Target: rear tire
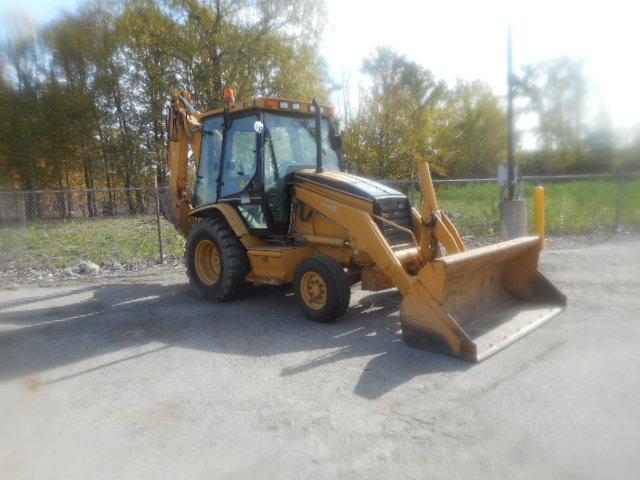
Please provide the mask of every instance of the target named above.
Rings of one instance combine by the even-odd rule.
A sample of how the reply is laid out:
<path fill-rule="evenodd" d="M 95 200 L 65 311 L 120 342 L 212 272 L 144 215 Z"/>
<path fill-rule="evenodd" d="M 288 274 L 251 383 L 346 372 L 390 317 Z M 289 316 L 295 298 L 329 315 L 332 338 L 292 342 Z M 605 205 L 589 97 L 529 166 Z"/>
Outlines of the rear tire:
<path fill-rule="evenodd" d="M 217 216 L 198 222 L 191 230 L 186 246 L 186 264 L 189 283 L 194 292 L 201 298 L 214 302 L 222 302 L 234 299 L 243 292 L 245 285 L 245 278 L 250 270 L 250 266 L 246 250 L 223 216 Z"/>
<path fill-rule="evenodd" d="M 296 271 L 294 282 L 294 293 L 299 306 L 307 318 L 313 321 L 321 323 L 328 323 L 336 321 L 345 312 L 349 305 L 351 291 L 348 277 L 341 265 L 333 258 L 323 255 L 314 255 L 302 261 Z"/>

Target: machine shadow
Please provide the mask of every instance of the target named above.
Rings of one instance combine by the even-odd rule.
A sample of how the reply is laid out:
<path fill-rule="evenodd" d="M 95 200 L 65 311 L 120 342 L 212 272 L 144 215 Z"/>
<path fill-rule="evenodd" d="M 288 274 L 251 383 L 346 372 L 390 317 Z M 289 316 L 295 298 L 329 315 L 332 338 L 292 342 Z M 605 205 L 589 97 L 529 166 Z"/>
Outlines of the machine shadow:
<path fill-rule="evenodd" d="M 417 376 L 438 372 L 464 370 L 470 366 L 460 360 L 410 348 L 402 341 L 398 313 L 401 296 L 394 290 L 371 294 L 352 302 L 346 315 L 334 324 L 316 324 L 305 319 L 300 312 L 289 289 L 269 287 L 254 288 L 249 297 L 225 304 L 213 304 L 196 299 L 185 284 L 169 284 L 122 283 L 70 288 L 58 295 L 37 295 L 0 305 L 0 381 L 36 374 L 42 371 L 122 350 L 156 343 L 205 351 L 254 356 L 270 356 L 294 352 L 334 349 L 332 354 L 286 368 L 280 374 L 284 376 L 300 374 L 317 367 L 350 358 L 375 355 L 363 370 L 353 393 L 368 399 L 376 398 Z M 112 360 L 99 367 L 90 368 L 86 372 L 113 365 Z M 141 356 L 135 354 L 114 363 Z M 59 300 L 56 306 L 43 303 Z"/>

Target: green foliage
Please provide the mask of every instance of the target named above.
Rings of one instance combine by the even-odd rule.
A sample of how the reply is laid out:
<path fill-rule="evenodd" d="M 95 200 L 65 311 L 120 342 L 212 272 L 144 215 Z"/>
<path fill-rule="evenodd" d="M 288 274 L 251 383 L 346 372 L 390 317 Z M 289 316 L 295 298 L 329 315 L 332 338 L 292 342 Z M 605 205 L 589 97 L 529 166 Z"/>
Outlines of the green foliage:
<path fill-rule="evenodd" d="M 410 177 L 415 169 L 415 162 L 426 159 L 430 154 L 431 141 L 428 134 L 433 125 L 432 119 L 436 105 L 442 93 L 442 85 L 436 83 L 431 72 L 391 50 L 378 48 L 375 54 L 364 61 L 362 71 L 371 78 L 372 85 L 369 91 L 361 97 L 358 116 L 347 126 L 345 133 L 345 152 L 350 163 L 362 172 L 375 177 L 400 179 Z"/>
<path fill-rule="evenodd" d="M 318 0 L 237 1 L 173 0 L 113 0 L 85 4 L 74 13 L 63 16 L 38 32 L 33 38 L 10 39 L 1 58 L 6 65 L 0 79 L 1 121 L 0 126 L 0 182 L 4 188 L 39 189 L 81 187 L 139 187 L 153 185 L 154 174 L 161 183 L 165 178 L 166 144 L 165 119 L 169 93 L 173 87 L 180 86 L 192 90 L 198 107 L 205 111 L 221 105 L 223 88 L 236 87 L 238 99 L 267 95 L 327 99 L 325 66 L 318 54 L 317 42 L 323 27 L 324 4 Z M 88 211 L 95 211 L 94 199 L 88 198 Z"/>
<path fill-rule="evenodd" d="M 477 81 L 469 83 L 459 81 L 456 87 L 446 92 L 443 107 L 439 113 L 438 127 L 434 136 L 435 147 L 440 154 L 444 173 L 451 177 L 462 177 L 466 176 L 478 178 L 496 175 L 498 163 L 506 161 L 507 129 L 506 115 L 501 101 L 486 84 Z"/>
<path fill-rule="evenodd" d="M 461 81 L 452 89 L 448 89 L 444 83 L 436 81 L 430 71 L 388 49 L 378 49 L 375 55 L 364 61 L 363 70 L 371 79 L 371 88 L 361 97 L 359 113 L 347 126 L 345 133 L 345 151 L 348 159 L 361 172 L 380 178 L 406 179 L 413 175 L 416 162 L 428 160 L 435 174 L 453 176 L 483 176 L 495 174 L 497 164 L 505 160 L 506 140 L 506 117 L 499 98 L 486 85 L 479 82 L 466 83 Z"/>
<path fill-rule="evenodd" d="M 0 188 L 40 189 L 142 187 L 165 181 L 166 137 L 165 127 L 168 93 L 178 85 L 192 91 L 198 108 L 206 110 L 221 106 L 223 88 L 235 87 L 238 100 L 260 95 L 327 100 L 330 86 L 326 65 L 317 51 L 326 11 L 322 0 L 95 0 L 56 20 L 30 37 L 14 38 L 4 44 L 0 58 Z M 362 90 L 357 114 L 345 119 L 344 146 L 346 157 L 358 172 L 377 178 L 406 179 L 413 176 L 416 162 L 429 160 L 435 176 L 480 177 L 495 175 L 497 165 L 506 159 L 506 117 L 503 102 L 487 85 L 477 81 L 458 81 L 454 87 L 436 79 L 430 70 L 387 48 L 378 48 L 361 65 L 370 87 Z M 559 58 L 525 66 L 517 83 L 518 105 L 533 121 L 533 144 L 517 153 L 523 173 L 549 173 L 640 168 L 640 133 L 634 132 L 622 148 L 616 143 L 616 134 L 606 112 L 602 108 L 594 122 L 588 123 L 589 85 L 581 60 Z M 87 197 L 89 214 L 97 213 L 95 199 Z"/>
<path fill-rule="evenodd" d="M 477 81 L 461 81 L 449 88 L 434 78 L 430 71 L 391 50 L 379 48 L 374 55 L 363 62 L 363 71 L 370 79 L 370 86 L 362 92 L 357 114 L 348 120 L 344 134 L 346 155 L 357 171 L 380 178 L 409 178 L 413 175 L 415 161 L 428 160 L 435 174 L 452 177 L 478 177 L 495 176 L 498 164 L 506 161 L 507 121 L 503 101 L 487 85 Z M 518 152 L 518 159 L 523 173 L 546 173 L 611 171 L 619 167 L 631 169 L 640 164 L 637 141 L 622 148 L 616 143 L 616 134 L 607 113 L 601 108 L 595 117 L 589 115 L 590 89 L 581 61 L 569 58 L 558 58 L 524 67 L 521 77 L 517 81 L 517 102 L 532 128 L 528 133 L 528 147 Z"/>

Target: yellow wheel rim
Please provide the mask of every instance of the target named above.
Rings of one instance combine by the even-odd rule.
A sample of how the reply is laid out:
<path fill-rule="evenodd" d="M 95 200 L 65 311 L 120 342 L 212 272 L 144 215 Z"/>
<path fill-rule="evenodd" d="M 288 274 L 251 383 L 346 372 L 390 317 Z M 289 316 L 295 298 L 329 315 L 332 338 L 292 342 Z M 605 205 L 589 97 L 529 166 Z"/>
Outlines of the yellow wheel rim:
<path fill-rule="evenodd" d="M 304 274 L 301 280 L 300 288 L 302 296 L 306 304 L 311 308 L 317 310 L 321 309 L 327 304 L 327 290 L 325 282 L 321 276 L 315 272 L 311 271 Z"/>
<path fill-rule="evenodd" d="M 205 285 L 214 285 L 218 280 L 220 275 L 221 265 L 219 252 L 215 244 L 209 240 L 202 240 L 196 245 L 195 256 L 195 266 L 198 277 Z"/>

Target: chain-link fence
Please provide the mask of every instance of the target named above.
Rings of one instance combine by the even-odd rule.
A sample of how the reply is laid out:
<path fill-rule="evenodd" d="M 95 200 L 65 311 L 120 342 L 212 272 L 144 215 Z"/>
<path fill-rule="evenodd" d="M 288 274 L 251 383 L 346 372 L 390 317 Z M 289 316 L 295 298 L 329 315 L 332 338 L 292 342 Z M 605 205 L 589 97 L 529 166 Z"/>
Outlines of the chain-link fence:
<path fill-rule="evenodd" d="M 640 228 L 640 172 L 620 174 L 565 175 L 547 176 L 523 176 L 516 192 L 527 200 L 529 231 L 534 232 L 535 217 L 533 197 L 534 188 L 539 185 L 545 187 L 547 234 L 553 237 L 582 236 L 592 236 L 595 240 L 613 232 L 633 230 Z M 439 206 L 450 217 L 468 243 L 475 245 L 497 240 L 500 233 L 500 202 L 507 192 L 498 185 L 498 178 L 467 179 L 435 179 L 434 183 Z M 390 186 L 407 194 L 415 206 L 422 200 L 418 180 L 410 181 L 384 181 Z"/>
<path fill-rule="evenodd" d="M 160 198 L 167 193 L 162 189 L 133 188 L 129 189 L 113 189 L 23 192 L 0 192 L 0 271 L 28 269 L 66 268 L 84 260 L 115 269 L 183 257 L 184 239 L 162 215 Z M 533 231 L 534 216 L 532 196 L 535 185 L 545 185 L 547 201 L 547 230 L 550 236 L 582 235 L 640 228 L 640 174 L 604 175 L 523 177 L 519 191 L 528 201 L 530 230 Z M 500 201 L 503 194 L 495 178 L 478 179 L 434 180 L 440 208 L 450 216 L 469 245 L 476 245 L 496 240 L 500 231 Z M 386 184 L 407 194 L 415 206 L 421 199 L 418 181 L 395 181 L 383 180 Z"/>
<path fill-rule="evenodd" d="M 132 188 L 128 189 L 114 189 L 14 192 L 0 192 L 0 270 L 15 269 L 38 269 L 70 267 L 83 260 L 114 269 L 126 268 L 142 263 L 157 262 L 182 257 L 185 241 L 164 218 L 161 212 L 161 199 L 166 193 L 165 189 Z"/>
<path fill-rule="evenodd" d="M 34 191 L 0 192 L 0 221 L 4 224 L 15 222 L 22 222 L 89 219 L 142 215 L 156 215 L 156 199 L 163 193 L 165 189 L 132 188 L 124 189 L 111 189 L 79 190 Z"/>

